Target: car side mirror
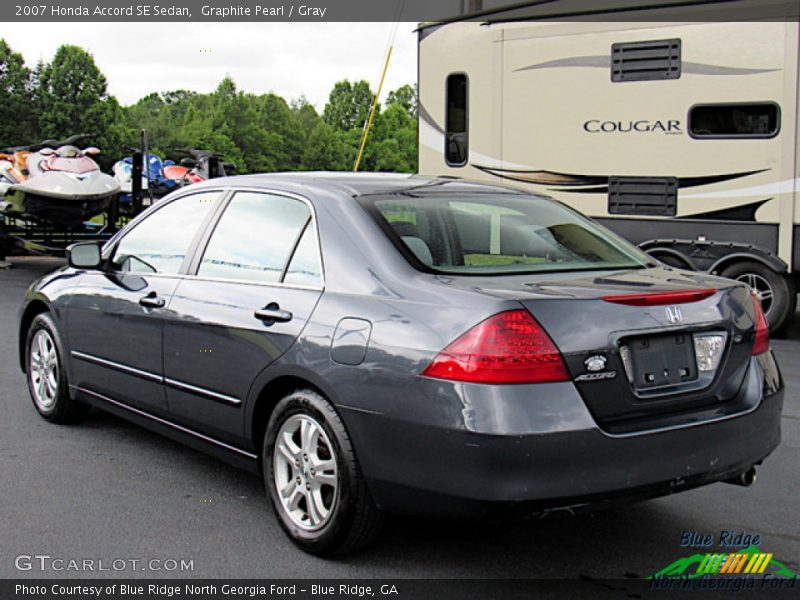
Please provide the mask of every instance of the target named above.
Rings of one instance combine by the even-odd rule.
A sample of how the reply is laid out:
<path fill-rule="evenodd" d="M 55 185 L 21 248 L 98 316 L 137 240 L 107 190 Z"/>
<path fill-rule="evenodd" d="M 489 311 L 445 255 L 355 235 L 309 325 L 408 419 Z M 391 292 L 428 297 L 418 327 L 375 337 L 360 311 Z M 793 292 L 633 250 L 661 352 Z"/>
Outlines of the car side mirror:
<path fill-rule="evenodd" d="M 102 264 L 101 248 L 99 244 L 95 242 L 81 242 L 70 245 L 66 250 L 66 257 L 70 267 L 78 269 L 98 269 Z"/>

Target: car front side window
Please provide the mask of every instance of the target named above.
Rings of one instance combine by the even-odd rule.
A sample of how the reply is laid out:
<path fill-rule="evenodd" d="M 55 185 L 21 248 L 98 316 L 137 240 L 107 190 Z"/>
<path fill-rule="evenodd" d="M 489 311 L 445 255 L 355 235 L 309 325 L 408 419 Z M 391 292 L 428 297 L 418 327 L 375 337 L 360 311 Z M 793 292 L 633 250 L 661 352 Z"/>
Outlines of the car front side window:
<path fill-rule="evenodd" d="M 142 273 L 177 274 L 185 258 L 190 245 L 199 228 L 222 193 L 217 191 L 186 195 L 170 202 L 140 222 L 122 238 L 115 251 L 112 261 L 112 267 L 119 271 Z"/>

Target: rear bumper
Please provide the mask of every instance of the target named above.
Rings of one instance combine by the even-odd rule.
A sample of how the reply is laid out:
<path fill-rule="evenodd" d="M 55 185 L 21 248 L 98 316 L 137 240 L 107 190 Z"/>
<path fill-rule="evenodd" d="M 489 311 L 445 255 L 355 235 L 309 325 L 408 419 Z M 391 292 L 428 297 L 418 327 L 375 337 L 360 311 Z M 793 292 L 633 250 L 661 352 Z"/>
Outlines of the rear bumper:
<path fill-rule="evenodd" d="M 740 393 L 750 402 L 750 410 L 715 421 L 619 436 L 606 433 L 596 425 L 572 383 L 537 385 L 534 398 L 530 386 L 514 386 L 509 397 L 497 398 L 489 386 L 459 386 L 455 396 L 440 393 L 408 403 L 404 410 L 390 415 L 343 410 L 343 415 L 356 444 L 356 449 L 375 501 L 385 511 L 455 518 L 519 518 L 561 507 L 577 508 L 613 501 L 629 501 L 665 495 L 733 477 L 767 457 L 779 443 L 783 388 L 774 358 L 769 354 L 753 359 Z M 458 406 L 441 405 L 449 398 L 458 398 Z M 426 402 L 434 409 L 425 411 L 418 402 Z M 424 424 L 416 412 L 426 413 Z"/>

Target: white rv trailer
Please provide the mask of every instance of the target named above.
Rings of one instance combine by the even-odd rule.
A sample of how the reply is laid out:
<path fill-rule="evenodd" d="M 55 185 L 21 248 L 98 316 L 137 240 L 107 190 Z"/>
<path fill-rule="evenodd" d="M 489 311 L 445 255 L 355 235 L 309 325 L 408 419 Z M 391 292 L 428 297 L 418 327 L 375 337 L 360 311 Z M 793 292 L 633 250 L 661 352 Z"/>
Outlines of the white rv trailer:
<path fill-rule="evenodd" d="M 800 167 L 798 103 L 800 28 L 796 17 L 730 22 L 648 20 L 648 12 L 636 12 L 636 20 L 616 20 L 620 13 L 603 14 L 604 1 L 593 2 L 595 20 L 566 20 L 564 9 L 569 0 L 552 0 L 521 19 L 518 2 L 512 19 L 501 10 L 488 11 L 478 19 L 420 25 L 419 34 L 419 160 L 421 173 L 501 182 L 555 197 L 623 235 L 665 263 L 747 281 L 760 295 L 773 331 L 795 314 L 795 277 L 800 271 Z"/>

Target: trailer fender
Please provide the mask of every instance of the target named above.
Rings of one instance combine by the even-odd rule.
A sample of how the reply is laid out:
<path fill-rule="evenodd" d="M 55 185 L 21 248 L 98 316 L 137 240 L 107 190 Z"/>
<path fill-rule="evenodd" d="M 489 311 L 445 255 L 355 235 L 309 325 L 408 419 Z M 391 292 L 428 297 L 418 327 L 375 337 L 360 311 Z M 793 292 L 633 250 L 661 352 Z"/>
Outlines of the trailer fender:
<path fill-rule="evenodd" d="M 650 255 L 673 267 L 691 270 L 698 270 L 694 266 L 690 258 L 683 253 L 673 248 L 659 246 L 651 248 L 645 248 L 640 244 L 640 249 L 644 250 Z"/>
<path fill-rule="evenodd" d="M 751 252 L 737 252 L 719 259 L 711 268 L 709 272 L 714 274 L 722 272 L 724 269 L 733 263 L 748 260 L 752 260 L 762 264 L 779 274 L 783 275 L 788 273 L 788 265 L 778 257 L 771 254 L 761 255 Z"/>
<path fill-rule="evenodd" d="M 713 274 L 717 274 L 735 262 L 746 261 L 754 261 L 760 263 L 777 273 L 783 275 L 788 273 L 788 265 L 773 253 L 757 246 L 733 242 L 719 242 L 703 240 L 657 239 L 644 242 L 639 245 L 640 249 L 657 258 L 661 256 L 670 257 L 686 265 L 689 269 Z"/>

